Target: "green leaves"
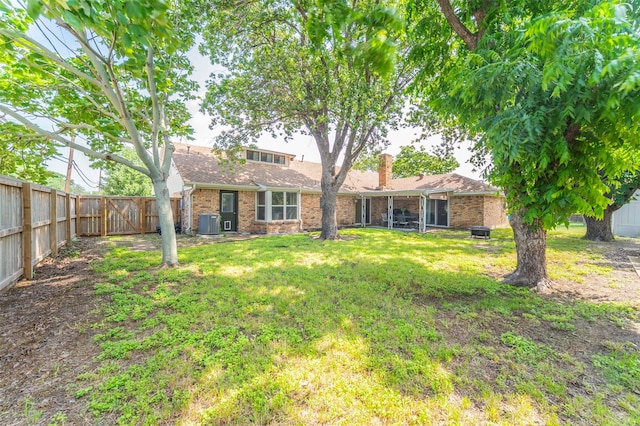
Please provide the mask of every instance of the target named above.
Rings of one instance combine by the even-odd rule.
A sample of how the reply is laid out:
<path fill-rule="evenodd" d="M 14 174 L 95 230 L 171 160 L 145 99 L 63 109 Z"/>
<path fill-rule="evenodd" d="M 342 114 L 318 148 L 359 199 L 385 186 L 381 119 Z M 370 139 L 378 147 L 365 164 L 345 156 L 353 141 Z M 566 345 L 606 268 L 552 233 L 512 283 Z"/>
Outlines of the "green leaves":
<path fill-rule="evenodd" d="M 395 61 L 396 49 L 395 39 L 399 37 L 405 24 L 397 11 L 383 5 L 352 7 L 342 0 L 324 0 L 318 2 L 308 10 L 308 17 L 305 22 L 305 28 L 312 43 L 312 53 L 320 54 L 329 46 L 336 54 L 343 55 L 349 58 L 356 64 L 372 72 L 387 76 L 393 71 Z"/>
<path fill-rule="evenodd" d="M 440 153 L 440 155 L 429 154 L 422 146 L 418 148 L 409 145 L 401 147 L 400 153 L 394 158 L 393 167 L 393 177 L 398 178 L 416 176 L 422 173 L 429 175 L 434 174 L 442 174 L 451 172 L 456 169 L 459 165 L 458 161 L 449 153 Z"/>
<path fill-rule="evenodd" d="M 401 75 L 397 45 L 401 41 L 397 32 L 402 22 L 398 14 L 389 7 L 393 3 L 366 1 L 352 5 L 340 0 L 305 2 L 293 4 L 258 0 L 243 4 L 240 9 L 234 2 L 220 1 L 214 10 L 207 11 L 204 50 L 209 53 L 214 63 L 226 67 L 228 72 L 213 76 L 202 108 L 213 116 L 213 125 L 229 128 L 217 141 L 221 147 L 228 148 L 256 140 L 263 133 L 289 138 L 296 132 L 313 135 L 329 161 L 335 164 L 340 153 L 344 153 L 346 169 L 363 147 L 384 143 L 387 125 L 395 123 L 399 115 L 405 75 Z"/>
<path fill-rule="evenodd" d="M 169 10 L 166 3 L 160 0 L 110 0 L 100 1 L 78 0 L 28 2 L 27 11 L 11 4 L 8 12 L 0 16 L 0 35 L 4 46 L 0 53 L 0 109 L 16 126 L 21 123 L 22 132 L 31 143 L 54 148 L 75 135 L 87 154 L 112 158 L 124 144 L 156 148 L 162 145 L 161 135 L 186 135 L 191 130 L 184 124 L 188 118 L 183 104 L 174 102 L 180 97 L 189 98 L 194 86 L 185 77 L 191 68 L 179 49 L 192 41 L 189 37 L 180 42 L 173 23 L 166 18 L 170 15 L 178 21 L 180 10 Z M 155 169 L 158 176 L 160 166 L 147 158 L 143 169 Z M 32 145 L 14 144 L 11 148 L 22 147 L 23 155 L 27 155 Z"/>
<path fill-rule="evenodd" d="M 146 176 L 139 172 L 119 164 L 117 164 L 107 170 L 104 182 L 103 190 L 106 195 L 135 196 L 151 196 L 153 193 L 152 181 Z M 126 147 L 121 153 L 124 157 L 142 166 L 134 150 Z"/>
<path fill-rule="evenodd" d="M 585 1 L 536 3 L 516 2 L 482 10 L 487 13 L 486 30 L 478 48 L 471 52 L 461 49 L 451 53 L 429 87 L 432 92 L 421 91 L 432 111 L 443 117 L 456 116 L 455 122 L 471 135 L 477 135 L 476 151 L 491 155 L 492 165 L 487 169 L 489 180 L 505 190 L 508 205 L 512 212 L 526 212 L 527 223 L 541 223 L 546 230 L 564 222 L 575 211 L 599 216 L 610 203 L 602 176 L 616 180 L 631 163 L 614 153 L 620 148 L 640 150 L 640 136 L 636 117 L 640 109 L 639 73 L 640 37 L 638 18 L 628 6 L 615 2 L 600 2 L 594 6 Z M 451 37 L 443 33 L 436 37 Z"/>
<path fill-rule="evenodd" d="M 41 12 L 44 5 L 43 1 L 37 0 L 28 0 L 27 3 L 27 8 L 26 6 L 27 13 L 31 18 L 36 19 L 38 18 Z"/>

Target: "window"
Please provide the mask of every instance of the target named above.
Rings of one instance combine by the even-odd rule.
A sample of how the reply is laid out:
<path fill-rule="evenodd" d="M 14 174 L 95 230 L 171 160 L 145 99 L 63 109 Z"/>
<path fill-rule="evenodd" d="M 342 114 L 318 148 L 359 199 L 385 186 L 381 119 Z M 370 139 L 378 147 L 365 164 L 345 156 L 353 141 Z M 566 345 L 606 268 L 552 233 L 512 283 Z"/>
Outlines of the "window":
<path fill-rule="evenodd" d="M 272 153 L 253 150 L 247 150 L 245 155 L 247 160 L 261 162 L 276 164 L 285 165 L 286 163 L 286 155 Z"/>
<path fill-rule="evenodd" d="M 229 213 L 234 212 L 234 198 L 235 194 L 231 193 L 222 193 L 221 213 Z"/>
<path fill-rule="evenodd" d="M 298 220 L 298 194 L 294 192 L 275 192 L 267 191 L 257 193 L 256 204 L 256 220 L 272 221 L 291 220 Z"/>
<path fill-rule="evenodd" d="M 284 201 L 285 197 L 284 196 L 285 192 L 272 192 L 272 220 L 284 220 Z"/>
<path fill-rule="evenodd" d="M 257 194 L 256 211 L 256 219 L 262 221 L 266 220 L 265 214 L 266 204 L 266 193 L 264 192 L 258 192 Z"/>
<path fill-rule="evenodd" d="M 286 206 L 285 204 L 286 211 L 286 220 L 293 220 L 297 219 L 298 215 L 298 204 L 297 199 L 298 194 L 294 192 L 286 192 Z"/>

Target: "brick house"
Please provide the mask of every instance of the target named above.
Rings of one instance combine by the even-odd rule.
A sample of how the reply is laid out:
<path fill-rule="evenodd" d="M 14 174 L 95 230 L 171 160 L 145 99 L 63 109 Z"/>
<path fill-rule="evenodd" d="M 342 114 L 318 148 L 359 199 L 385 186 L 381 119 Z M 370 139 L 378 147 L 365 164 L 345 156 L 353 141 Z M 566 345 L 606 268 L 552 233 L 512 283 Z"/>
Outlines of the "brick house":
<path fill-rule="evenodd" d="M 183 200 L 183 229 L 198 233 L 200 215 L 219 214 L 219 231 L 263 234 L 288 233 L 319 229 L 321 225 L 320 196 L 321 164 L 296 159 L 291 154 L 262 150 L 246 149 L 241 153 L 247 161 L 243 164 L 222 163 L 208 148 L 176 144 L 174 159 L 177 185 L 181 188 Z M 400 179 L 391 179 L 392 156 L 384 154 L 379 172 L 350 171 L 337 197 L 337 221 L 339 227 L 358 226 L 412 227 L 424 232 L 427 227 L 467 228 L 477 225 L 493 228 L 507 225 L 504 200 L 497 190 L 482 182 L 455 174 L 425 175 Z"/>

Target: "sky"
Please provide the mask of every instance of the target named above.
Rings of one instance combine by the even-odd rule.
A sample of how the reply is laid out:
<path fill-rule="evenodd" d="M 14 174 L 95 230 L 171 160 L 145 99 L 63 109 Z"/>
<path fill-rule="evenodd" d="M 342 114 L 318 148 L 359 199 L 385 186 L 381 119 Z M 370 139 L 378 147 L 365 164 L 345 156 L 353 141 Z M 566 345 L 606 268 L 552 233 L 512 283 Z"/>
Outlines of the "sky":
<path fill-rule="evenodd" d="M 201 99 L 205 92 L 205 84 L 211 72 L 217 72 L 221 70 L 215 67 L 194 48 L 188 54 L 195 69 L 191 78 L 200 84 L 200 89 L 195 99 L 187 102 L 187 107 L 192 116 L 190 123 L 194 130 L 194 140 L 187 142 L 194 145 L 211 147 L 219 130 L 209 128 L 210 118 L 199 111 Z M 292 154 L 297 159 L 304 157 L 304 161 L 320 162 L 320 158 L 316 144 L 311 136 L 298 135 L 293 141 L 287 142 L 282 139 L 274 139 L 268 136 L 263 137 L 258 144 L 258 148 Z M 72 171 L 72 180 L 90 191 L 97 191 L 100 174 L 98 170 L 91 168 L 89 159 L 77 150 L 74 154 L 74 160 L 81 173 L 76 170 Z M 408 145 L 421 133 L 421 129 L 409 128 L 405 128 L 389 132 L 390 145 L 384 152 L 394 155 L 398 154 L 401 146 Z M 468 146 L 463 146 L 455 151 L 456 158 L 461 165 L 454 172 L 475 179 L 481 179 L 480 173 L 473 170 L 473 166 L 468 161 L 471 156 Z M 60 150 L 58 158 L 51 160 L 47 166 L 52 170 L 66 175 L 69 150 L 65 148 Z M 437 136 L 421 142 L 416 145 L 423 145 L 428 151 L 440 142 Z M 173 142 L 186 143 L 186 140 L 176 140 Z"/>
<path fill-rule="evenodd" d="M 262 138 L 258 144 L 258 148 L 293 154 L 299 161 L 303 156 L 305 161 L 320 162 L 320 158 L 316 144 L 311 136 L 300 135 L 290 142 L 274 139 L 269 136 Z M 198 111 L 197 101 L 190 101 L 189 108 L 193 117 L 190 122 L 194 130 L 194 141 L 189 141 L 188 144 L 212 147 L 217 131 L 209 129 L 209 118 Z M 82 176 L 77 170 L 73 170 L 72 175 L 73 181 L 91 191 L 97 191 L 99 176 L 99 171 L 91 168 L 89 160 L 82 152 L 74 151 L 74 160 L 82 172 Z M 409 145 L 419 133 L 419 129 L 403 129 L 390 132 L 390 145 L 384 152 L 394 155 L 398 154 L 401 146 Z M 473 166 L 468 161 L 471 155 L 467 146 L 456 149 L 455 156 L 461 166 L 453 172 L 475 179 L 481 179 L 479 172 L 473 170 Z M 48 163 L 50 169 L 59 173 L 66 174 L 67 167 L 68 149 L 62 148 L 59 156 Z M 420 142 L 416 145 L 423 145 L 428 149 L 440 141 L 435 137 L 424 142 Z M 178 140 L 174 142 L 188 143 Z"/>

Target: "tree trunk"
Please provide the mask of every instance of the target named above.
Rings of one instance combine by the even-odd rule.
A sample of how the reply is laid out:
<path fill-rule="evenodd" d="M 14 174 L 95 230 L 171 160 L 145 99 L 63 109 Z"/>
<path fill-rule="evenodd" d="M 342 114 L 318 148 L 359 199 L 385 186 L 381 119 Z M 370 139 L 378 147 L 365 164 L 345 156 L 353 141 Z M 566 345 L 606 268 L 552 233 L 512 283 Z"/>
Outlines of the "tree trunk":
<path fill-rule="evenodd" d="M 595 241 L 599 241 L 610 242 L 614 240 L 612 229 L 612 214 L 618 209 L 611 209 L 609 206 L 604 213 L 603 219 L 597 219 L 593 217 L 584 217 L 586 225 L 586 232 L 584 239 Z"/>
<path fill-rule="evenodd" d="M 532 288 L 536 287 L 538 291 L 545 291 L 550 285 L 550 280 L 547 274 L 546 263 L 546 231 L 538 225 L 531 225 L 523 222 L 522 217 L 518 214 L 512 214 L 509 220 L 514 232 L 514 237 L 516 245 L 517 257 L 517 266 L 515 271 L 505 277 L 503 282 L 512 285 Z"/>
<path fill-rule="evenodd" d="M 337 189 L 334 189 L 332 184 L 325 184 L 323 181 L 322 188 L 321 204 L 322 220 L 322 226 L 320 239 L 325 240 L 335 240 L 339 238 L 337 223 L 337 211 L 336 207 L 337 203 Z"/>
<path fill-rule="evenodd" d="M 171 267 L 178 265 L 177 246 L 175 227 L 170 199 L 170 195 L 166 179 L 153 182 L 160 224 L 162 241 L 162 265 Z"/>

